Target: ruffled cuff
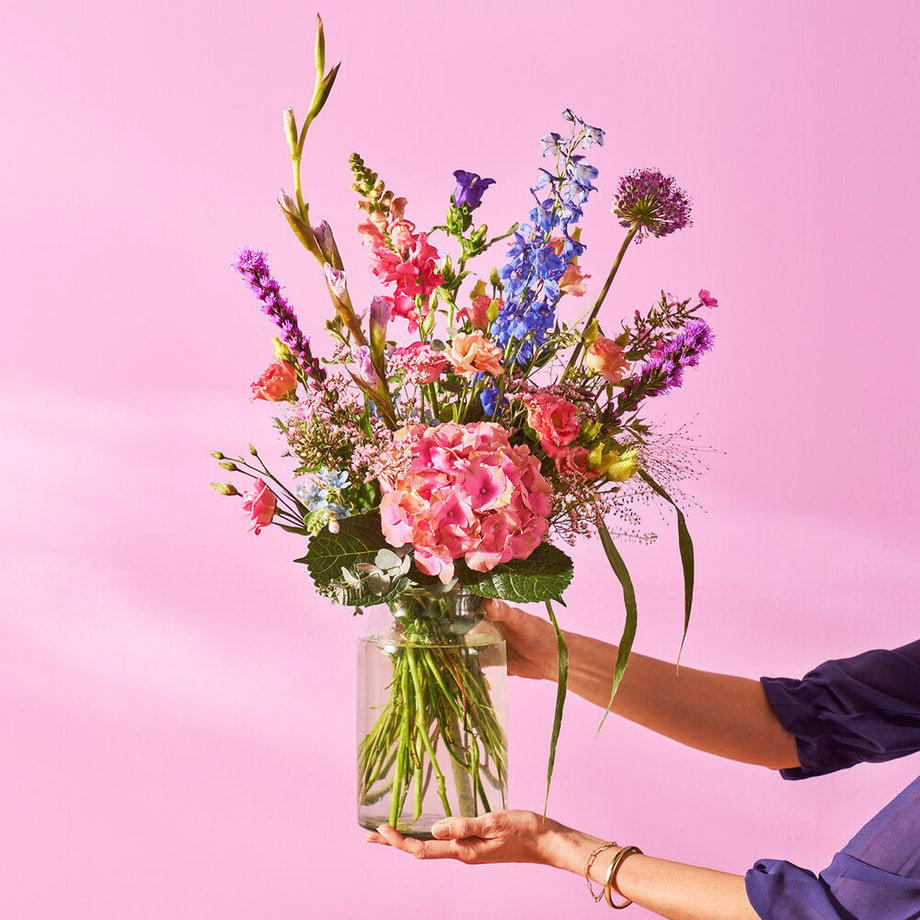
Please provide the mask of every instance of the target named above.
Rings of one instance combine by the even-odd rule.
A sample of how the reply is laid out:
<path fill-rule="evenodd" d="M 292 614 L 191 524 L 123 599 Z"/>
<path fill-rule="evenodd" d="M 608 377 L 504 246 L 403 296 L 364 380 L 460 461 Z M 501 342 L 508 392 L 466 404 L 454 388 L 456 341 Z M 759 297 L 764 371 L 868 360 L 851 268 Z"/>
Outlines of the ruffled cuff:
<path fill-rule="evenodd" d="M 841 913 L 825 884 L 811 872 L 786 861 L 765 859 L 759 861 L 746 873 L 745 882 L 748 897 L 758 916 L 764 920 L 850 920 L 850 914 Z"/>

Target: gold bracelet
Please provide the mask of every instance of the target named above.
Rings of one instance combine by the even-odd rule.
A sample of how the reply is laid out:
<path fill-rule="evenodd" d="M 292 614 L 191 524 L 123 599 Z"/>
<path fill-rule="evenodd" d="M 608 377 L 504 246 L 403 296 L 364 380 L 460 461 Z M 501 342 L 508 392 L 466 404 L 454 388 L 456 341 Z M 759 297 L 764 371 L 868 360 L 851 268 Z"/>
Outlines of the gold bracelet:
<path fill-rule="evenodd" d="M 603 890 L 598 893 L 595 893 L 590 876 L 591 869 L 598 855 L 605 850 L 618 845 L 616 842 L 607 842 L 596 848 L 589 856 L 586 863 L 584 872 L 589 892 L 596 904 L 605 896 Z"/>
<path fill-rule="evenodd" d="M 606 875 L 604 889 L 603 893 L 609 906 L 614 909 L 624 909 L 634 902 L 627 898 L 624 903 L 616 904 L 612 903 L 612 890 L 623 897 L 626 897 L 616 886 L 615 882 L 617 873 L 621 865 L 629 855 L 642 854 L 642 852 L 637 846 L 628 846 L 620 850 L 615 856 L 611 862 Z"/>

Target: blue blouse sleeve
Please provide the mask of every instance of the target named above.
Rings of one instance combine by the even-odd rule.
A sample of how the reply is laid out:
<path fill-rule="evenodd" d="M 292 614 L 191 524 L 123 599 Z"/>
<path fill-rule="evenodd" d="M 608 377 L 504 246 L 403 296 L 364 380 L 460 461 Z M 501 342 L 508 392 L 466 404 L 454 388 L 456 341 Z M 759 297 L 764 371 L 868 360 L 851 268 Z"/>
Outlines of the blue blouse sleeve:
<path fill-rule="evenodd" d="M 849 659 L 824 662 L 800 680 L 762 678 L 768 699 L 785 728 L 796 737 L 801 767 L 780 771 L 786 779 L 799 779 L 836 771 L 864 761 L 880 762 L 920 751 L 920 641 L 891 651 L 874 650 Z M 818 875 L 783 860 L 761 859 L 745 876 L 748 898 L 762 920 L 920 920 L 920 776 L 868 824 L 835 857 L 829 866 Z"/>
<path fill-rule="evenodd" d="M 919 776 L 850 841 L 819 876 L 786 861 L 767 859 L 759 860 L 745 876 L 748 899 L 762 920 L 917 920 L 920 916 L 920 835 L 916 832 L 920 821 L 920 780 Z"/>
<path fill-rule="evenodd" d="M 825 662 L 800 679 L 761 678 L 769 702 L 785 728 L 796 737 L 800 767 L 780 771 L 785 779 L 800 779 L 832 772 L 866 761 L 879 762 L 903 756 L 920 750 L 920 640 L 898 649 L 869 651 L 852 658 Z"/>

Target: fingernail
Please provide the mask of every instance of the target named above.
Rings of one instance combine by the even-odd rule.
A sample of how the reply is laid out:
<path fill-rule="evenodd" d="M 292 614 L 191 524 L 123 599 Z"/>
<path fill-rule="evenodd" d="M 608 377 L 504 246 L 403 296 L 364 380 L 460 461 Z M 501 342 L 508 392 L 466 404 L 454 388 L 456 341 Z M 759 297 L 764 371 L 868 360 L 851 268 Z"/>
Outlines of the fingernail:
<path fill-rule="evenodd" d="M 444 837 L 449 836 L 450 830 L 450 825 L 446 822 L 440 822 L 434 824 L 431 829 L 431 832 L 434 837 Z"/>

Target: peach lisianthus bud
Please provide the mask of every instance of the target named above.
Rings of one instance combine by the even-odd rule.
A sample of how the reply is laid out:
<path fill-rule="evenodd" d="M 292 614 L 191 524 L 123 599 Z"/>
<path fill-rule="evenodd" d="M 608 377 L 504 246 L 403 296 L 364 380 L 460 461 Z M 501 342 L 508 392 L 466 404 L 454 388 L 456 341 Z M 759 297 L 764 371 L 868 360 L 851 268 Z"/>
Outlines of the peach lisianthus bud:
<path fill-rule="evenodd" d="M 276 361 L 271 364 L 251 386 L 253 394 L 252 399 L 261 399 L 269 401 L 281 401 L 285 399 L 297 388 L 297 377 L 295 369 L 288 363 L 281 361 Z"/>
<path fill-rule="evenodd" d="M 624 349 L 614 340 L 601 336 L 591 344 L 586 353 L 585 362 L 588 369 L 601 376 L 609 383 L 617 383 L 629 373 L 630 367 L 624 356 Z"/>
<path fill-rule="evenodd" d="M 559 281 L 559 288 L 564 293 L 579 297 L 585 294 L 587 290 L 587 286 L 585 282 L 591 275 L 583 272 L 575 262 L 570 262 L 567 266 L 563 275 Z"/>

